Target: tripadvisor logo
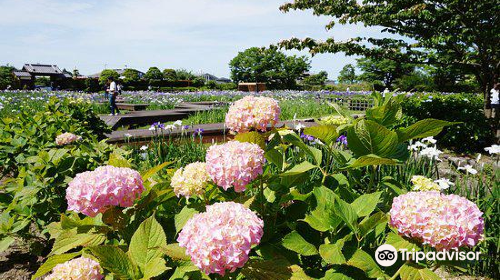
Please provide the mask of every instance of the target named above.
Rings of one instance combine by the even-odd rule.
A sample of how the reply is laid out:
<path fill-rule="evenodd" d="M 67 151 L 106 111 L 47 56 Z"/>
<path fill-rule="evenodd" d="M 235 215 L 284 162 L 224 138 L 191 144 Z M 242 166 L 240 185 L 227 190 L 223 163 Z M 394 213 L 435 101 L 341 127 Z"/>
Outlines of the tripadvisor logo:
<path fill-rule="evenodd" d="M 466 260 L 471 261 L 475 261 L 479 260 L 480 252 L 460 252 L 457 250 L 445 250 L 436 252 L 432 251 L 426 252 L 404 249 L 398 249 L 401 256 L 402 261 L 406 261 L 411 260 L 417 262 L 425 260 L 433 261 L 437 260 L 442 261 L 448 260 L 449 261 L 464 261 Z M 385 244 L 378 247 L 375 253 L 375 258 L 377 263 L 382 266 L 386 267 L 391 266 L 398 260 L 398 251 L 391 244 Z"/>

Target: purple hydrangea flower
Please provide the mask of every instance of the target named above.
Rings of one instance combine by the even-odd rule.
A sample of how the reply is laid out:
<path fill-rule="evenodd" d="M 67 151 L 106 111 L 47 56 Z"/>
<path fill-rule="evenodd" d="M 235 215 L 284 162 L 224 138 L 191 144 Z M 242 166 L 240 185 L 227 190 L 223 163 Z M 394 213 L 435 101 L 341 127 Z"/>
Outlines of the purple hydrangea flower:
<path fill-rule="evenodd" d="M 336 141 L 338 143 L 340 143 L 346 146 L 348 145 L 347 138 L 345 135 L 340 135 Z"/>

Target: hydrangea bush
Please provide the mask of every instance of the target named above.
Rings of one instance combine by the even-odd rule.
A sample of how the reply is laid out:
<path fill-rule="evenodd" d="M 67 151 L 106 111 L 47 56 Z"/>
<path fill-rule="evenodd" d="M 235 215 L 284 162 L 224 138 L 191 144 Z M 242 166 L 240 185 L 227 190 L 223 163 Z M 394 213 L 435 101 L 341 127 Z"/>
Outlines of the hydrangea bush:
<path fill-rule="evenodd" d="M 55 140 L 55 143 L 60 146 L 65 145 L 67 145 L 77 141 L 81 140 L 81 137 L 71 133 L 64 133 L 59 135 L 58 135 Z"/>
<path fill-rule="evenodd" d="M 53 269 L 51 274 L 44 278 L 46 280 L 60 280 L 64 279 L 79 280 L 100 280 L 105 277 L 101 274 L 101 268 L 98 262 L 89 258 L 80 257 L 55 266 Z"/>
<path fill-rule="evenodd" d="M 401 235 L 421 241 L 424 245 L 428 245 L 439 250 L 448 249 L 446 250 L 457 249 L 466 246 L 473 247 L 483 238 L 484 226 L 483 214 L 475 204 L 465 198 L 455 195 L 447 195 L 434 191 L 425 191 L 421 192 L 410 192 L 395 198 L 390 211 L 390 225 L 396 228 Z"/>
<path fill-rule="evenodd" d="M 451 194 L 453 183 L 445 177 L 435 181 L 432 172 L 414 172 L 412 164 L 431 159 L 410 157 L 409 141 L 433 136 L 450 123 L 431 119 L 413 124 L 409 127 L 396 128 L 400 115 L 402 97 L 385 98 L 375 93 L 376 106 L 368 110 L 365 117 L 354 119 L 348 117 L 343 125 L 321 124 L 297 130 L 269 128 L 264 132 L 249 131 L 237 133 L 234 140 L 221 144 L 213 143 L 206 151 L 206 163 L 194 162 L 176 170 L 168 168 L 169 162 L 140 173 L 129 168 L 106 166 L 78 175 L 70 182 L 67 192 L 69 214 L 63 214 L 60 221 L 48 227 L 54 242 L 51 256 L 37 276 L 45 274 L 57 264 L 81 254 L 87 254 L 98 260 L 104 275 L 118 279 L 248 279 L 439 279 L 433 270 L 444 263 L 408 260 L 387 268 L 378 264 L 374 255 L 377 246 L 383 242 L 408 250 L 432 251 L 450 249 L 469 250 L 487 240 L 484 215 L 477 205 L 463 197 Z M 269 113 L 261 123 L 273 123 L 274 115 Z M 341 135 L 348 137 L 348 146 L 338 143 Z M 312 142 L 301 134 L 312 137 Z M 413 176 L 412 184 L 406 182 Z"/>
<path fill-rule="evenodd" d="M 278 122 L 281 111 L 277 101 L 268 97 L 264 97 L 246 96 L 236 102 L 230 107 L 225 120 L 226 125 L 231 131 L 240 133 L 249 131 L 253 129 L 261 131 L 266 131 L 268 125 L 274 126 Z"/>

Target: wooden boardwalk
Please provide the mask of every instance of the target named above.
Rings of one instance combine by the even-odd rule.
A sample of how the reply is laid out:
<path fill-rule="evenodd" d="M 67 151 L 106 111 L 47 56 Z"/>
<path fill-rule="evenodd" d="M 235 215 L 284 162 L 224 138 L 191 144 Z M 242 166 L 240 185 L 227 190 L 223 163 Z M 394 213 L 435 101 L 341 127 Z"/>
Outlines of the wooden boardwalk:
<path fill-rule="evenodd" d="M 156 130 L 142 129 L 137 129 L 118 131 L 114 131 L 110 134 L 108 134 L 108 142 L 111 143 L 128 143 L 127 142 L 142 143 L 151 141 L 153 138 L 158 136 L 176 138 L 181 137 L 184 135 L 193 135 L 198 129 L 202 129 L 202 139 L 204 143 L 209 143 L 213 141 L 220 142 L 228 139 L 232 139 L 233 137 L 223 123 L 216 123 L 212 124 L 203 124 L 191 126 L 187 129 L 183 130 L 180 128 L 174 129 L 170 131 L 164 130 L 154 131 Z M 305 120 L 298 120 L 294 122 L 292 121 L 279 122 L 276 127 L 280 128 L 286 126 L 293 128 L 296 124 L 300 123 L 306 127 L 318 125 L 311 119 L 307 119 Z"/>
<path fill-rule="evenodd" d="M 189 103 L 182 103 L 174 109 L 170 110 L 158 110 L 136 111 L 114 116 L 104 115 L 99 116 L 113 131 L 122 126 L 129 126 L 134 125 L 138 126 L 149 125 L 158 122 L 167 122 L 185 119 L 191 115 L 199 112 L 212 110 L 219 107 L 219 103 L 213 102 L 195 102 Z"/>

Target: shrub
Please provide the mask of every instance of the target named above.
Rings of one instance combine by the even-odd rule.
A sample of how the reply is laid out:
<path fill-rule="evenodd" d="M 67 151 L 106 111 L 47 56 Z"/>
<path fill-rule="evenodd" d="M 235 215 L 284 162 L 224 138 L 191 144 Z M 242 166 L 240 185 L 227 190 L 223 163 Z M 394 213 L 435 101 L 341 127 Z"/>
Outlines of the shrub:
<path fill-rule="evenodd" d="M 450 121 L 462 122 L 452 127 L 445 128 L 443 132 L 436 137 L 441 145 L 455 150 L 458 152 L 484 152 L 483 148 L 492 144 L 494 140 L 494 136 L 492 128 L 492 122 L 484 116 L 483 109 L 483 97 L 479 95 L 469 94 L 454 94 L 452 95 L 423 93 L 414 95 L 407 99 L 402 103 L 404 116 L 403 125 L 427 118 L 433 118 Z"/>

